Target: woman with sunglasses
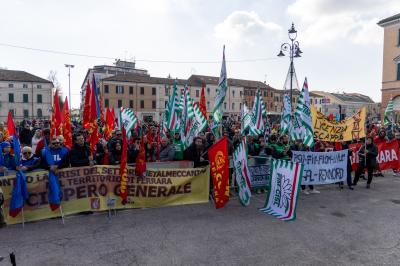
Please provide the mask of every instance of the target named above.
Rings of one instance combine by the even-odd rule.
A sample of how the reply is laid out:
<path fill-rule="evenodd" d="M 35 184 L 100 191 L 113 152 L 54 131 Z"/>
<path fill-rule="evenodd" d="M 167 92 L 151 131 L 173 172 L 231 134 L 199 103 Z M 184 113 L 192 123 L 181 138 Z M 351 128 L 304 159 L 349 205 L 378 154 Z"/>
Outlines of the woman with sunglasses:
<path fill-rule="evenodd" d="M 31 171 L 38 168 L 40 163 L 40 162 L 39 158 L 36 158 L 32 152 L 32 148 L 28 146 L 25 146 L 22 150 L 21 166 L 19 169 L 19 170 L 26 171 Z"/>

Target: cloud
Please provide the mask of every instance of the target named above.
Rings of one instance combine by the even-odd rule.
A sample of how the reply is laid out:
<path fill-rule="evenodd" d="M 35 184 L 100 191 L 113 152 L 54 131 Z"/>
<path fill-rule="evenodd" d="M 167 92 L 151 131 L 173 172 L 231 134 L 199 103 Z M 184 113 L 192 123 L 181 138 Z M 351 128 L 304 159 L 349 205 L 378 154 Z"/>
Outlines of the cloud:
<path fill-rule="evenodd" d="M 400 11 L 400 0 L 356 0 L 348 1 L 326 0 L 295 0 L 294 4 L 289 5 L 287 9 L 288 14 L 298 20 L 298 29 L 302 28 L 303 45 L 317 45 L 339 39 L 347 39 L 354 43 L 368 45 L 381 43 L 383 39 L 381 29 L 376 24 L 378 20 L 394 14 Z"/>
<path fill-rule="evenodd" d="M 217 24 L 214 29 L 215 35 L 216 37 L 225 41 L 242 42 L 252 45 L 263 37 L 270 34 L 279 34 L 282 29 L 279 25 L 272 22 L 267 22 L 262 20 L 256 12 L 252 11 L 251 12 L 245 11 L 234 11 L 221 23 Z"/>

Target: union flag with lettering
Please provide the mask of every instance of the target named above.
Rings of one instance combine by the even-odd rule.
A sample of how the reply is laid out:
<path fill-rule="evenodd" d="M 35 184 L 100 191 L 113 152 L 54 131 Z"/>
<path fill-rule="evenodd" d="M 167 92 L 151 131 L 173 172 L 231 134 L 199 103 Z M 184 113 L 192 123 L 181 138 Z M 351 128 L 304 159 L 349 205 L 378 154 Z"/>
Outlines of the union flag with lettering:
<path fill-rule="evenodd" d="M 226 137 L 224 137 L 215 144 L 208 150 L 208 154 L 211 168 L 210 170 L 213 182 L 214 197 L 215 205 L 217 209 L 222 208 L 229 200 L 229 171 L 228 148 L 228 142 Z"/>
<path fill-rule="evenodd" d="M 379 164 L 379 169 L 381 170 L 394 169 L 398 169 L 399 167 L 399 146 L 397 140 L 393 140 L 391 141 L 378 144 L 378 153 L 377 160 Z"/>

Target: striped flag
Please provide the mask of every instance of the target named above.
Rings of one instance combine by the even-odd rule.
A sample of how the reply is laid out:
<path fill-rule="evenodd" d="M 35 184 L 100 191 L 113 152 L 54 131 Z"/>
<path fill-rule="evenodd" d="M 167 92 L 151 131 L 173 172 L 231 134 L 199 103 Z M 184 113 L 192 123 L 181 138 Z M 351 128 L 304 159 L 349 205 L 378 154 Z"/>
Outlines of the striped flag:
<path fill-rule="evenodd" d="M 166 124 L 166 128 L 170 130 L 175 130 L 176 124 L 177 124 L 179 108 L 177 84 L 175 80 L 173 87 L 172 93 L 169 98 L 169 100 L 167 104 L 166 117 L 167 122 Z"/>
<path fill-rule="evenodd" d="M 265 128 L 264 125 L 263 116 L 266 116 L 266 113 L 265 106 L 262 99 L 261 90 L 258 90 L 254 103 L 251 115 L 251 124 L 249 128 L 249 135 L 256 136 L 263 133 Z"/>
<path fill-rule="evenodd" d="M 248 206 L 250 203 L 251 194 L 250 173 L 248 166 L 248 162 L 247 145 L 246 138 L 243 138 L 241 142 L 234 151 L 233 156 L 235 174 L 235 178 L 237 183 L 240 203 L 244 206 Z"/>
<path fill-rule="evenodd" d="M 286 94 L 284 95 L 283 104 L 283 111 L 281 116 L 280 131 L 281 134 L 285 134 L 288 133 L 291 122 L 291 104 L 289 96 Z"/>
<path fill-rule="evenodd" d="M 228 88 L 227 77 L 226 67 L 225 56 L 225 46 L 223 46 L 223 57 L 221 69 L 218 86 L 217 89 L 217 93 L 215 101 L 213 112 L 214 121 L 218 123 L 218 124 L 221 122 L 222 118 L 223 111 L 222 110 L 222 105 L 225 99 L 226 93 Z"/>
<path fill-rule="evenodd" d="M 128 108 L 125 108 L 121 107 L 120 116 L 121 114 L 121 121 L 127 133 L 126 134 L 128 138 L 131 136 L 131 130 L 135 128 L 137 124 L 138 120 L 136 116 L 132 110 Z"/>
<path fill-rule="evenodd" d="M 309 147 L 313 147 L 314 145 L 314 137 L 312 123 L 312 118 L 311 114 L 310 103 L 308 85 L 307 78 L 305 78 L 300 98 L 302 98 L 303 103 L 302 101 L 301 119 L 302 125 L 304 129 L 304 137 L 303 141 L 305 145 Z"/>
<path fill-rule="evenodd" d="M 193 139 L 190 135 L 191 126 L 192 118 L 194 117 L 193 100 L 191 99 L 189 90 L 186 85 L 183 93 L 184 97 L 183 106 L 181 118 L 181 128 L 180 126 L 181 134 L 181 138 L 185 148 L 189 147 Z"/>
<path fill-rule="evenodd" d="M 393 101 L 391 98 L 389 102 L 384 113 L 384 126 L 390 125 L 393 124 L 393 116 L 392 118 L 393 112 Z"/>
<path fill-rule="evenodd" d="M 244 135 L 246 130 L 250 127 L 251 123 L 251 113 L 246 104 L 243 104 L 243 107 L 241 111 L 241 134 Z"/>

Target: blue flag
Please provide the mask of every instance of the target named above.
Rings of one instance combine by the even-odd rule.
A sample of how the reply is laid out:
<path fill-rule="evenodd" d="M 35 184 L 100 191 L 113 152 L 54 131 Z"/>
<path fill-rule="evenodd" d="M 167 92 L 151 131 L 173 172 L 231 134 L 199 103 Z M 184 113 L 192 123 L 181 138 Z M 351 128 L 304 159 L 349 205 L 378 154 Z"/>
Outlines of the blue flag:
<path fill-rule="evenodd" d="M 98 92 L 96 84 L 95 76 L 93 73 L 92 84 L 92 89 L 94 93 L 95 97 L 95 101 L 97 117 L 100 118 L 100 110 L 99 99 Z"/>
<path fill-rule="evenodd" d="M 49 170 L 48 185 L 48 200 L 52 211 L 56 210 L 60 206 L 62 197 L 62 194 L 58 177 L 57 177 L 53 171 Z M 44 148 L 45 150 L 45 156 L 48 166 L 55 165 L 53 157 L 47 145 L 46 139 L 44 142 L 45 146 Z"/>

